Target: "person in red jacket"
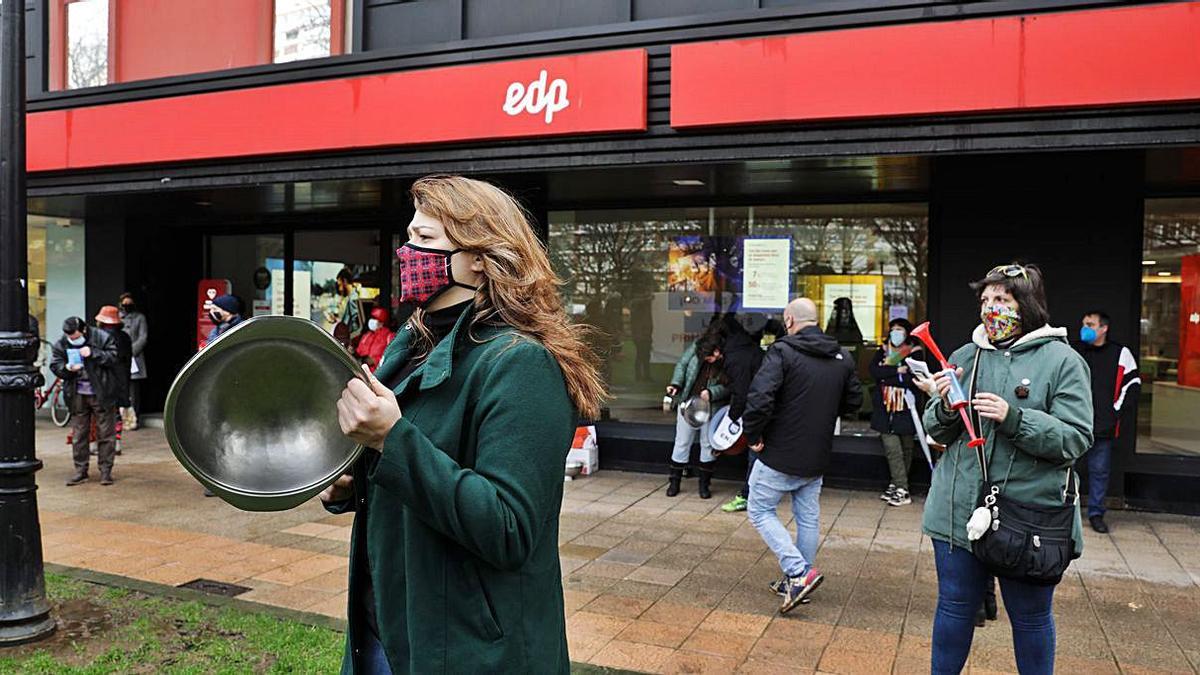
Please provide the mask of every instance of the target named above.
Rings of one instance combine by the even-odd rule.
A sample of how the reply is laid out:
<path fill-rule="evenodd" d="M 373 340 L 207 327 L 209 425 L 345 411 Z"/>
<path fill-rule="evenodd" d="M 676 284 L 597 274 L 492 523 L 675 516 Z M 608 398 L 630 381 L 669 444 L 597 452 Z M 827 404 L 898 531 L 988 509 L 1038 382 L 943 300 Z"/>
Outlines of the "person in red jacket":
<path fill-rule="evenodd" d="M 372 372 L 377 368 L 386 348 L 396 335 L 390 326 L 390 314 L 384 307 L 375 307 L 371 312 L 366 331 L 362 336 L 357 346 L 356 353 L 364 363 L 368 365 Z"/>

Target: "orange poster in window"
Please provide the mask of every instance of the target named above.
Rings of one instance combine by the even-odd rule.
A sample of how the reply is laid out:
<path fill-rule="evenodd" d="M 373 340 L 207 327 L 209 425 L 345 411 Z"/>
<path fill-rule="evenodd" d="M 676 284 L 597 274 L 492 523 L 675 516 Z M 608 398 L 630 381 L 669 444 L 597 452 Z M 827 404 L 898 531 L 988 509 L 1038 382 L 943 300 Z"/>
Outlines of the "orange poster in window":
<path fill-rule="evenodd" d="M 1183 386 L 1200 387 L 1200 255 L 1193 255 L 1182 258 L 1181 275 L 1180 338 L 1178 374 L 1178 383 Z"/>

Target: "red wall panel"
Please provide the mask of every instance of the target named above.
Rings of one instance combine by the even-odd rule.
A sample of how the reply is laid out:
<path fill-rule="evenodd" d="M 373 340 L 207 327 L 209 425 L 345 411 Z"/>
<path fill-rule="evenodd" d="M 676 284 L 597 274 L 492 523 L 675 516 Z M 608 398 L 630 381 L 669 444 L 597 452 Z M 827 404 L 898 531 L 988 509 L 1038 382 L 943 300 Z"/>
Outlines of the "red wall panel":
<path fill-rule="evenodd" d="M 914 24 L 672 46 L 671 125 L 683 127 L 867 117 L 953 113 L 1200 100 L 1200 1 L 1029 16 Z"/>
<path fill-rule="evenodd" d="M 119 82 L 264 64 L 272 62 L 273 1 L 267 0 L 110 0 L 115 2 L 115 81 Z"/>
<path fill-rule="evenodd" d="M 1180 337 L 1178 371 L 1177 381 L 1180 385 L 1200 388 L 1200 255 L 1192 255 L 1181 258 L 1181 280 Z"/>
<path fill-rule="evenodd" d="M 255 88 L 34 113 L 27 116 L 27 170 L 42 171 L 426 143 L 642 130 L 646 128 L 647 66 L 645 49 L 627 50 L 459 66 Z M 548 109 L 544 104 L 553 99 L 559 104 Z"/>

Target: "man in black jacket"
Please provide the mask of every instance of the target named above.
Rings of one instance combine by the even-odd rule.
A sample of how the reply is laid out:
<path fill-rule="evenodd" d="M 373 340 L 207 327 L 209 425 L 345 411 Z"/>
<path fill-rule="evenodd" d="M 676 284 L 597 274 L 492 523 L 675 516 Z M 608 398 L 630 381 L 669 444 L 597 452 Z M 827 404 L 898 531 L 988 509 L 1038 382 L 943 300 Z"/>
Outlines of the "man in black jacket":
<path fill-rule="evenodd" d="M 1084 315 L 1080 331 L 1080 341 L 1075 347 L 1087 363 L 1091 373 L 1094 416 L 1094 443 L 1086 454 L 1088 474 L 1088 515 L 1091 526 L 1097 533 L 1106 533 L 1110 530 L 1104 519 L 1112 450 L 1115 440 L 1119 437 L 1121 416 L 1127 411 L 1135 408 L 1141 384 L 1137 363 L 1131 351 L 1108 337 L 1110 318 L 1104 311 L 1096 310 Z"/>
<path fill-rule="evenodd" d="M 778 558 L 785 578 L 770 587 L 784 598 L 780 613 L 786 613 L 805 600 L 821 584 L 823 577 L 813 565 L 819 536 L 819 499 L 823 475 L 829 464 L 835 424 L 839 416 L 857 410 L 862 404 L 862 392 L 853 361 L 837 342 L 819 329 L 816 304 L 805 297 L 790 302 L 783 318 L 788 335 L 772 344 L 751 386 L 743 422 L 744 433 L 752 450 L 760 453 L 750 477 L 749 519 Z M 794 542 L 775 511 L 783 497 L 790 496 L 798 533 Z"/>
<path fill-rule="evenodd" d="M 73 486 L 87 481 L 90 458 L 89 451 L 92 419 L 96 421 L 98 449 L 98 463 L 101 485 L 112 485 L 111 475 L 115 450 L 115 426 L 117 405 L 121 385 L 118 379 L 118 346 L 111 333 L 99 329 L 91 330 L 80 317 L 70 317 L 63 322 L 63 336 L 52 346 L 51 371 L 63 381 L 65 396 L 72 413 L 73 455 L 76 472 L 65 484 Z"/>

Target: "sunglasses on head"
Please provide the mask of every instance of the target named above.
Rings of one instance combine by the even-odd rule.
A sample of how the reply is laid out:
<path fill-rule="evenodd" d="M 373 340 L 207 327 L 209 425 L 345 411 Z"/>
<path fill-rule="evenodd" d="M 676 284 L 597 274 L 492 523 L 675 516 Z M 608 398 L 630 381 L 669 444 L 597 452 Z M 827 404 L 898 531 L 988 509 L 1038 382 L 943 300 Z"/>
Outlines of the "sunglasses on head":
<path fill-rule="evenodd" d="M 1018 276 L 1023 276 L 1028 282 L 1028 275 L 1024 266 L 1017 264 L 1011 264 L 1009 265 L 1000 265 L 995 267 L 990 270 L 987 276 L 990 277 L 1000 275 L 1010 278 L 1014 278 Z"/>

